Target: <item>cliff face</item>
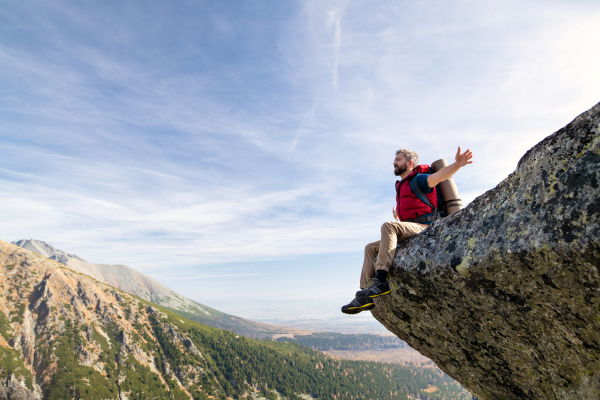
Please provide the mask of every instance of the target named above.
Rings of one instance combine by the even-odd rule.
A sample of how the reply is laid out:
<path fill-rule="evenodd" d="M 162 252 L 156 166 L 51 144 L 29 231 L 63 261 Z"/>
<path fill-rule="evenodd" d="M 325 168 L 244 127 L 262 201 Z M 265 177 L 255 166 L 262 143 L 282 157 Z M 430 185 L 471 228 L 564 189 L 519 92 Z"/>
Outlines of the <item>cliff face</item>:
<path fill-rule="evenodd" d="M 208 392 L 218 393 L 223 390 L 214 371 L 200 354 L 191 355 L 193 368 L 184 371 L 160 352 L 160 345 L 164 343 L 174 347 L 184 348 L 187 338 L 175 332 L 178 328 L 166 323 L 166 315 L 137 299 L 86 276 L 65 268 L 60 264 L 0 240 L 0 399 L 37 399 L 90 398 L 125 399 L 136 393 L 139 380 L 152 383 L 143 385 L 143 390 L 149 393 L 169 394 L 170 398 L 192 398 L 187 388 L 203 388 Z M 157 365 L 156 357 L 163 362 Z M 156 338 L 161 335 L 163 343 Z"/>
<path fill-rule="evenodd" d="M 546 138 L 525 154 L 514 173 L 458 213 L 437 222 L 421 234 L 399 244 L 390 278 L 392 293 L 377 300 L 373 315 L 393 333 L 433 361 L 452 377 L 483 399 L 600 399 L 600 217 L 600 103 L 562 129 Z"/>

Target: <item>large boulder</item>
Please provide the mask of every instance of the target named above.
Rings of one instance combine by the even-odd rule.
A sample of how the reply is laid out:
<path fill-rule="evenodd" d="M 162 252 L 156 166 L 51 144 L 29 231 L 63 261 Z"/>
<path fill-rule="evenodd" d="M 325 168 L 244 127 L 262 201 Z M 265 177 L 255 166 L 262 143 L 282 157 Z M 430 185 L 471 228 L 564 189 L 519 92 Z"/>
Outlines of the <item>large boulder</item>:
<path fill-rule="evenodd" d="M 421 234 L 399 244 L 390 277 L 392 294 L 377 299 L 373 315 L 393 333 L 433 361 L 443 370 L 482 399 L 600 399 L 600 190 L 600 102 L 562 129 L 543 140 L 524 155 L 515 171 L 495 188 L 479 197 L 463 210 L 435 223 Z"/>

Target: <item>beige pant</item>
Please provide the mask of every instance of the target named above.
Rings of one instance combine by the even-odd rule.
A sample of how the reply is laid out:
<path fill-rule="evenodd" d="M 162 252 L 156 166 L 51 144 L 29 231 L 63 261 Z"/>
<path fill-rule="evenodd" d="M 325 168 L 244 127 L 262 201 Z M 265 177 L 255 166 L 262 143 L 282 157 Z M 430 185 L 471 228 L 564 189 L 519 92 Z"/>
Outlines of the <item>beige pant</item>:
<path fill-rule="evenodd" d="M 369 282 L 375 275 L 377 270 L 382 270 L 389 271 L 393 261 L 398 242 L 416 235 L 425 229 L 428 225 L 410 222 L 385 222 L 381 228 L 381 240 L 370 243 L 365 247 L 365 254 L 363 267 L 360 282 L 360 288 L 365 288 Z M 377 255 L 377 260 L 375 265 L 373 261 Z"/>

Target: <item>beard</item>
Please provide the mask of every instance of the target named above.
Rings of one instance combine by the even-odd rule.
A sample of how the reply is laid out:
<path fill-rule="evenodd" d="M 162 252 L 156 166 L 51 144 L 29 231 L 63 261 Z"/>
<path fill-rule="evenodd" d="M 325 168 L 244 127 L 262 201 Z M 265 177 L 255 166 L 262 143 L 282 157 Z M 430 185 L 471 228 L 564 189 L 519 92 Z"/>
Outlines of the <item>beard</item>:
<path fill-rule="evenodd" d="M 401 166 L 394 166 L 394 173 L 396 176 L 400 176 L 408 170 L 408 163 L 405 163 Z"/>

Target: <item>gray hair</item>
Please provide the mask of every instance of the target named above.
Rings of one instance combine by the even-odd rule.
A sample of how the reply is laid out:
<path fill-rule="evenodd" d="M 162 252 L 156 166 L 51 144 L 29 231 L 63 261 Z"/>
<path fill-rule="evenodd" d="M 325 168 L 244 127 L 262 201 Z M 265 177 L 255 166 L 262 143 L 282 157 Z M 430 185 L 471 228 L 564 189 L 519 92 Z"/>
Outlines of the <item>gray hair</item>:
<path fill-rule="evenodd" d="M 405 157 L 406 161 L 408 162 L 412 161 L 414 166 L 418 165 L 418 157 L 417 153 L 411 150 L 407 149 L 400 149 L 396 151 L 396 155 L 401 154 Z"/>

